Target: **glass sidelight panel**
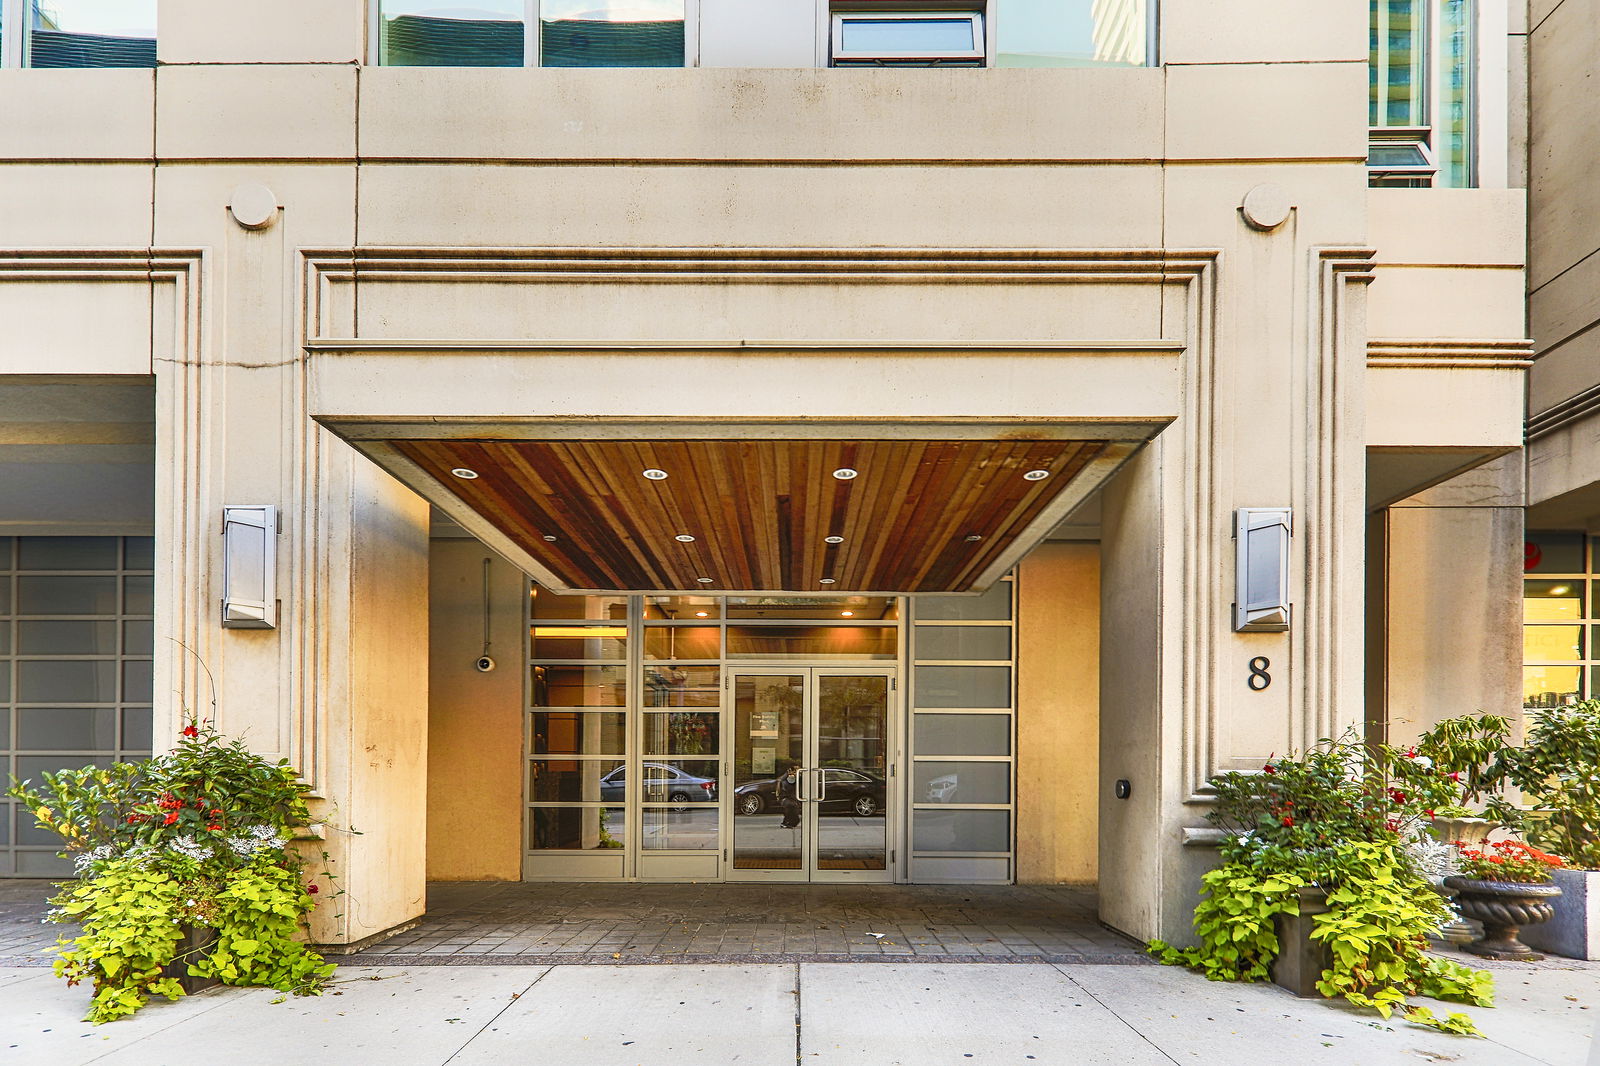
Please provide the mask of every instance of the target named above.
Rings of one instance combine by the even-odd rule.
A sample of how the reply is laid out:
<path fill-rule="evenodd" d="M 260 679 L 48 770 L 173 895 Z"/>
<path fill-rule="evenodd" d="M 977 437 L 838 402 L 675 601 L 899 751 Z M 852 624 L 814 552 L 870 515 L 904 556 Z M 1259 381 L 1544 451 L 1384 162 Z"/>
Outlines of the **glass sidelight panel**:
<path fill-rule="evenodd" d="M 805 757 L 804 725 L 807 673 L 797 672 L 781 674 L 739 674 L 734 677 L 734 813 L 732 864 L 736 870 L 803 870 L 803 833 L 796 779 Z"/>

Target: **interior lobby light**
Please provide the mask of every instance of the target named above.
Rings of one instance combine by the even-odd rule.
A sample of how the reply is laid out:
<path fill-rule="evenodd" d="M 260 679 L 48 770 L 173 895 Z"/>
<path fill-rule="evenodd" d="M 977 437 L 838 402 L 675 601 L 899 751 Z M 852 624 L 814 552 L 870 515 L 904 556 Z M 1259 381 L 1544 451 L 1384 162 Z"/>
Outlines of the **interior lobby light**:
<path fill-rule="evenodd" d="M 476 471 L 463 467 L 456 467 L 451 470 L 452 475 L 463 480 L 471 480 L 476 479 L 480 476 Z"/>
<path fill-rule="evenodd" d="M 818 583 L 825 585 L 830 585 L 835 583 L 835 579 L 831 578 L 822 578 Z"/>
<path fill-rule="evenodd" d="M 704 618 L 708 617 L 708 612 L 703 611 L 699 611 L 695 613 L 696 617 L 700 618 Z"/>
<path fill-rule="evenodd" d="M 983 537 L 979 534 L 970 534 L 965 537 L 965 542 L 973 543 L 982 541 Z"/>
<path fill-rule="evenodd" d="M 658 468 L 650 468 L 642 471 L 642 476 L 648 480 L 657 481 L 665 480 L 669 476 L 667 472 Z"/>
<path fill-rule="evenodd" d="M 1559 585 L 1549 589 L 1548 594 L 1552 596 L 1564 596 L 1571 592 L 1570 586 L 1564 585 Z"/>
<path fill-rule="evenodd" d="M 840 612 L 841 617 L 853 617 L 854 612 L 849 610 L 845 610 Z"/>
<path fill-rule="evenodd" d="M 1023 474 L 1024 479 L 1030 481 L 1037 481 L 1042 480 L 1048 477 L 1050 472 L 1045 469 L 1034 469 L 1028 471 Z"/>
<path fill-rule="evenodd" d="M 832 535 L 824 538 L 825 543 L 835 545 L 843 543 L 844 539 L 842 536 Z"/>
<path fill-rule="evenodd" d="M 835 479 L 842 480 L 850 480 L 858 477 L 858 471 L 852 468 L 844 467 L 833 470 L 832 475 Z"/>
<path fill-rule="evenodd" d="M 694 542 L 696 538 L 692 535 L 686 534 L 677 534 L 674 539 L 679 542 L 684 543 L 690 543 Z"/>
<path fill-rule="evenodd" d="M 704 584 L 708 584 L 712 583 L 712 579 L 709 577 L 698 577 L 696 580 L 700 583 Z"/>
<path fill-rule="evenodd" d="M 544 541 L 554 543 L 559 539 L 553 535 L 544 535 L 543 538 Z"/>
<path fill-rule="evenodd" d="M 596 639 L 600 638 L 623 639 L 627 634 L 627 626 L 600 626 L 578 627 L 556 626 L 535 626 L 531 634 L 536 638 Z"/>

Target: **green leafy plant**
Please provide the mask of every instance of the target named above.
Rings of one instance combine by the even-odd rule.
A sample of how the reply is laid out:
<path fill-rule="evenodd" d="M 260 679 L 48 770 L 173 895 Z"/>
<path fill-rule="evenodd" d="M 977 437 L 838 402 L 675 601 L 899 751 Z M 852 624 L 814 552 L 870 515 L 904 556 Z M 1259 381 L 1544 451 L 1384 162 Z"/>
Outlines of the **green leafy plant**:
<path fill-rule="evenodd" d="M 1448 904 L 1423 876 L 1406 851 L 1434 794 L 1406 787 L 1410 779 L 1449 782 L 1452 771 L 1415 762 L 1423 757 L 1413 750 L 1369 749 L 1348 737 L 1325 741 L 1303 755 L 1272 759 L 1258 772 L 1221 774 L 1211 780 L 1217 801 L 1208 818 L 1231 831 L 1221 845 L 1223 863 L 1202 878 L 1203 896 L 1193 916 L 1198 945 L 1187 949 L 1152 940 L 1150 949 L 1163 963 L 1189 966 L 1213 980 L 1257 981 L 1267 978 L 1280 949 L 1274 918 L 1299 913 L 1299 890 L 1316 886 L 1326 892 L 1329 911 L 1313 916 L 1311 937 L 1328 945 L 1331 963 L 1317 984 L 1322 994 L 1375 1010 L 1385 1018 L 1396 1012 L 1414 1024 L 1463 1035 L 1479 1035 L 1470 1017 L 1458 1012 L 1441 1017 L 1408 999 L 1417 995 L 1487 1006 L 1493 1001 L 1491 975 L 1426 955 L 1427 937 L 1449 915 Z M 1397 763 L 1409 777 L 1398 781 L 1390 772 Z"/>
<path fill-rule="evenodd" d="M 1518 812 L 1503 801 L 1492 805 L 1498 816 L 1517 827 L 1523 837 L 1538 848 L 1564 856 L 1574 868 L 1600 870 L 1600 700 L 1589 700 L 1562 707 L 1530 710 L 1524 745 L 1505 751 L 1494 778 L 1518 787 L 1533 810 L 1528 813 Z"/>
<path fill-rule="evenodd" d="M 241 741 L 226 742 L 210 725 L 192 721 L 184 727 L 174 750 L 143 761 L 43 774 L 40 787 L 13 780 L 10 792 L 31 810 L 39 826 L 60 835 L 81 879 L 60 885 L 51 918 L 81 924 L 81 935 L 58 939 L 55 971 L 72 985 L 88 979 L 95 987 L 87 1019 L 99 1023 L 131 1014 L 156 994 L 175 1000 L 185 994 L 171 964 L 228 984 L 268 986 L 298 994 L 315 994 L 334 968 L 297 938 L 315 901 L 316 886 L 305 884 L 301 859 L 284 847 L 296 828 L 308 822 L 305 787 L 285 760 L 273 763 L 250 752 Z M 215 929 L 215 943 L 196 958 L 175 958 L 188 929 Z"/>

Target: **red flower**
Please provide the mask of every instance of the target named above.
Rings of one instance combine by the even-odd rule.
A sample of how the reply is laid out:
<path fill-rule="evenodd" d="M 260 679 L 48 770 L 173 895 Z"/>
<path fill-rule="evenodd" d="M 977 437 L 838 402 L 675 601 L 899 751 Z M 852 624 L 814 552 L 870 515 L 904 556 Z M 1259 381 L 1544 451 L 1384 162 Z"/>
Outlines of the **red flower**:
<path fill-rule="evenodd" d="M 174 825 L 178 820 L 178 815 L 175 811 L 167 814 L 164 820 L 164 825 L 169 826 Z"/>
<path fill-rule="evenodd" d="M 217 832 L 215 831 L 220 831 L 224 828 L 219 824 L 211 824 L 206 827 L 210 831 Z"/>
<path fill-rule="evenodd" d="M 1397 832 L 1399 828 L 1399 824 L 1398 820 L 1391 818 L 1386 821 L 1385 825 L 1388 830 L 1392 832 Z"/>
<path fill-rule="evenodd" d="M 145 816 L 138 814 L 132 814 L 125 819 L 126 823 L 131 825 L 140 823 L 145 820 Z"/>
<path fill-rule="evenodd" d="M 1426 809 L 1424 813 L 1426 817 L 1430 818 L 1430 819 L 1434 817 L 1434 809 Z"/>
<path fill-rule="evenodd" d="M 1274 766 L 1270 764 L 1266 764 L 1263 768 L 1264 772 L 1268 774 L 1275 774 L 1276 770 Z"/>
<path fill-rule="evenodd" d="M 1451 772 L 1448 776 L 1451 781 L 1455 782 L 1459 782 L 1461 778 L 1461 772 Z"/>
<path fill-rule="evenodd" d="M 1291 827 L 1295 824 L 1292 816 L 1285 816 L 1282 820 L 1282 825 L 1286 827 Z"/>
<path fill-rule="evenodd" d="M 195 725 L 191 724 L 182 729 L 181 733 L 183 736 L 192 738 L 198 736 L 199 731 Z"/>
<path fill-rule="evenodd" d="M 309 883 L 307 886 L 307 892 L 310 894 L 317 894 L 319 891 L 319 886 L 314 883 Z"/>
<path fill-rule="evenodd" d="M 209 812 L 210 815 L 215 816 L 221 815 L 224 812 L 219 808 L 212 808 Z"/>

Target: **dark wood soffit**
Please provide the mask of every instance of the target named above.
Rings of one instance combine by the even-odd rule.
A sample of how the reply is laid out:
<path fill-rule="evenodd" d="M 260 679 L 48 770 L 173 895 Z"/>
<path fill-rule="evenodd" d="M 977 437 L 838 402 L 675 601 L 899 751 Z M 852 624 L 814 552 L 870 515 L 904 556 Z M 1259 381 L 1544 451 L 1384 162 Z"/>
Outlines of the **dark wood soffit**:
<path fill-rule="evenodd" d="M 965 591 L 1106 446 L 1099 441 L 577 440 L 392 440 L 393 446 L 574 589 L 689 590 L 718 589 L 916 592 Z M 654 482 L 641 475 L 649 467 L 668 471 L 668 479 Z M 860 472 L 854 480 L 836 480 L 831 472 L 848 467 Z M 454 477 L 454 467 L 476 471 L 476 480 Z M 1022 476 L 1037 468 L 1051 476 L 1032 482 Z M 845 537 L 838 546 L 824 543 L 829 534 Z M 680 533 L 695 537 L 689 544 L 674 540 Z"/>

